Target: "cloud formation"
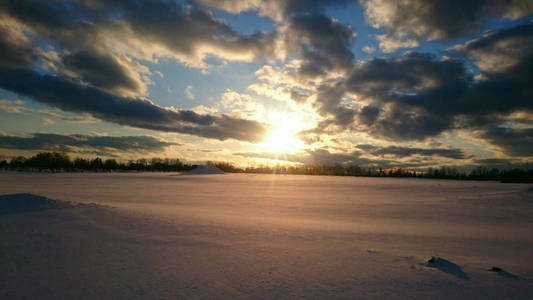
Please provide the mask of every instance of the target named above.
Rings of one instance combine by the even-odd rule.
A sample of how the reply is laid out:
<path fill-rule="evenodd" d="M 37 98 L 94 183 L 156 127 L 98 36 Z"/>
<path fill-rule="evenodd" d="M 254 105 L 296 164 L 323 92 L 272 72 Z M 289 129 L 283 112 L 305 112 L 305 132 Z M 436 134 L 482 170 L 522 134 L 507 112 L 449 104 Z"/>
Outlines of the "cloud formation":
<path fill-rule="evenodd" d="M 392 146 L 382 147 L 365 144 L 355 146 L 358 147 L 357 148 L 366 152 L 373 155 L 382 156 L 406 157 L 415 155 L 424 156 L 438 156 L 455 159 L 463 159 L 467 157 L 464 152 L 460 149 L 434 148 L 418 148 L 408 147 Z"/>
<path fill-rule="evenodd" d="M 533 157 L 527 146 L 531 141 L 533 105 L 533 24 L 522 20 L 493 25 L 494 20 L 516 20 L 533 14 L 532 0 L 444 1 L 412 0 L 396 1 L 360 0 L 366 19 L 379 33 L 352 28 L 335 8 L 360 8 L 349 0 L 322 1 L 314 0 L 233 1 L 187 0 L 178 2 L 163 0 L 145 1 L 127 0 L 105 1 L 27 1 L 5 0 L 0 3 L 0 88 L 65 111 L 82 114 L 84 120 L 103 120 L 130 127 L 222 140 L 233 139 L 255 143 L 263 140 L 270 126 L 256 120 L 268 114 L 268 98 L 279 101 L 271 107 L 285 107 L 292 112 L 298 111 L 317 126 L 300 131 L 299 138 L 318 149 L 293 156 L 294 161 L 305 162 L 319 161 L 364 162 L 370 157 L 437 159 L 471 159 L 456 146 L 428 148 L 428 140 L 443 138 L 449 133 L 468 132 L 465 136 L 482 140 L 500 156 Z M 247 87 L 257 95 L 250 95 L 230 85 L 222 95 L 211 95 L 206 99 L 196 99 L 203 87 L 193 80 L 181 96 L 203 103 L 191 110 L 160 106 L 148 97 L 154 75 L 164 76 L 150 67 L 164 60 L 175 60 L 189 67 L 207 70 L 213 57 L 229 68 L 228 60 L 264 64 L 254 72 L 258 81 Z M 251 11 L 268 18 L 273 23 L 270 30 L 243 34 L 238 24 L 234 29 L 220 11 L 236 14 Z M 378 41 L 381 53 L 363 62 L 353 52 L 357 31 L 368 46 Z M 453 41 L 460 38 L 460 44 L 437 52 L 430 46 L 415 51 L 384 56 L 398 49 L 415 47 L 426 41 Z M 354 142 L 363 143 L 366 137 L 387 143 L 396 142 L 396 147 L 366 146 L 366 153 L 353 152 Z M 3 112 L 21 112 L 21 105 L 1 99 L 0 108 Z M 375 47 L 355 45 L 372 57 L 376 51 Z M 212 99 L 221 99 L 210 108 L 203 105 Z"/>
<path fill-rule="evenodd" d="M 279 22 L 284 20 L 288 16 L 304 13 L 311 13 L 322 12 L 325 7 L 342 7 L 349 3 L 354 2 L 354 0 L 331 0 L 327 1 L 319 0 L 273 0 L 269 1 L 255 0 L 196 0 L 196 2 L 234 14 L 236 14 L 247 11 L 258 11 L 260 15 L 268 17 Z"/>
<path fill-rule="evenodd" d="M 510 156 L 521 157 L 533 157 L 533 128 L 515 128 L 517 129 L 494 126 L 490 126 L 483 131 L 482 137 L 492 144 L 497 146 L 502 149 L 503 152 Z"/>
<path fill-rule="evenodd" d="M 150 136 L 111 136 L 89 135 L 76 134 L 72 135 L 67 135 L 43 133 L 34 133 L 28 136 L 0 135 L 0 148 L 6 149 L 29 150 L 37 150 L 75 152 L 96 152 L 102 153 L 123 152 L 134 152 L 138 153 L 155 152 L 164 152 L 168 146 L 179 145 L 175 143 L 169 142 Z"/>
<path fill-rule="evenodd" d="M 191 7 L 187 9 L 166 1 L 155 1 L 148 6 L 136 1 L 117 1 L 112 6 L 97 2 L 70 3 L 48 2 L 6 1 L 0 4 L 0 16 L 5 17 L 0 24 L 0 49 L 4 50 L 0 56 L 0 88 L 17 93 L 66 111 L 81 113 L 88 113 L 97 118 L 123 125 L 160 131 L 181 133 L 222 140 L 235 139 L 252 142 L 260 141 L 265 135 L 266 127 L 259 122 L 222 115 L 201 115 L 189 110 L 183 110 L 158 106 L 144 96 L 146 87 L 143 75 L 149 73 L 148 69 L 131 59 L 136 53 L 123 52 L 105 38 L 111 32 L 116 34 L 127 28 L 134 35 L 122 34 L 114 37 L 134 39 L 138 42 L 168 47 L 175 55 L 182 54 L 203 59 L 203 54 L 194 52 L 207 45 L 217 45 L 216 49 L 226 53 L 234 51 L 240 55 L 246 52 L 263 51 L 267 45 L 255 47 L 254 43 L 263 38 L 261 34 L 250 37 L 240 37 L 227 25 L 210 14 Z M 45 38 L 60 45 L 63 50 L 43 50 L 36 45 L 31 38 Z M 40 61 L 45 69 L 55 74 L 49 75 L 33 68 Z M 118 14 L 121 18 L 114 18 Z"/>
<path fill-rule="evenodd" d="M 137 98 L 127 98 L 114 95 L 88 86 L 84 86 L 62 78 L 48 75 L 42 75 L 32 70 L 5 68 L 0 68 L 0 87 L 32 98 L 62 110 L 81 113 L 89 113 L 97 118 L 123 125 L 159 131 L 181 133 L 222 140 L 233 139 L 254 142 L 262 140 L 266 132 L 266 126 L 256 121 L 235 118 L 225 115 L 202 115 L 190 110 L 182 110 L 158 106 L 147 99 Z"/>
<path fill-rule="evenodd" d="M 321 13 L 314 13 L 312 14 L 296 15 L 288 18 L 287 34 L 286 38 L 288 47 L 292 50 L 300 55 L 303 61 L 299 68 L 298 73 L 302 76 L 310 77 L 323 76 L 329 71 L 338 70 L 346 70 L 350 68 L 353 62 L 354 56 L 349 47 L 356 34 L 350 26 L 341 23 Z"/>
<path fill-rule="evenodd" d="M 381 50 L 388 53 L 393 52 L 401 48 L 413 48 L 418 46 L 421 41 L 432 40 L 449 40 L 477 33 L 493 18 L 517 19 L 533 13 L 533 0 L 523 0 L 509 1 L 505 0 L 471 1 L 454 0 L 444 1 L 420 0 L 389 1 L 384 0 L 362 0 L 365 9 L 366 15 L 371 25 L 377 28 L 385 28 L 387 32 L 378 36 Z"/>
<path fill-rule="evenodd" d="M 21 100 L 12 100 L 0 99 L 0 111 L 1 111 L 9 113 L 20 113 L 24 110 L 25 106 L 24 107 L 25 102 Z"/>
<path fill-rule="evenodd" d="M 343 82 L 324 85 L 317 90 L 316 106 L 322 115 L 330 118 L 342 128 L 362 130 L 376 136 L 399 141 L 412 140 L 422 140 L 454 129 L 471 128 L 483 131 L 503 123 L 515 113 L 532 111 L 533 47 L 529 46 L 533 37 L 533 24 L 527 24 L 492 32 L 480 38 L 450 49 L 453 58 L 448 57 L 440 58 L 435 55 L 411 52 L 397 58 L 373 59 L 356 64 L 352 71 Z M 481 72 L 476 78 L 468 68 L 465 58 L 474 57 L 476 64 Z M 350 95 L 357 99 L 358 107 L 348 107 L 343 104 L 343 98 Z M 525 152 L 511 152 L 516 154 Z"/>

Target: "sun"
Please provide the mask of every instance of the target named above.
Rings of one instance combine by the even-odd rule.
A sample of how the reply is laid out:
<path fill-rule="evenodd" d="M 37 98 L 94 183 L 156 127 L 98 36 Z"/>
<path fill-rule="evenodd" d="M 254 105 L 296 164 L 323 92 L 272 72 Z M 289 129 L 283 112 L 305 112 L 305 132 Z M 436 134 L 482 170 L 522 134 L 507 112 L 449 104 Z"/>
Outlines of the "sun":
<path fill-rule="evenodd" d="M 311 125 L 307 117 L 300 112 L 269 111 L 264 119 L 266 123 L 270 124 L 271 126 L 269 131 L 265 137 L 263 142 L 258 145 L 262 151 L 281 154 L 292 154 L 301 151 L 307 147 L 304 142 L 298 138 L 298 133 L 310 127 Z"/>
<path fill-rule="evenodd" d="M 284 153 L 293 153 L 301 150 L 304 145 L 302 141 L 296 138 L 294 134 L 287 130 L 282 128 L 276 128 L 271 131 L 267 137 L 263 148 L 269 152 Z"/>

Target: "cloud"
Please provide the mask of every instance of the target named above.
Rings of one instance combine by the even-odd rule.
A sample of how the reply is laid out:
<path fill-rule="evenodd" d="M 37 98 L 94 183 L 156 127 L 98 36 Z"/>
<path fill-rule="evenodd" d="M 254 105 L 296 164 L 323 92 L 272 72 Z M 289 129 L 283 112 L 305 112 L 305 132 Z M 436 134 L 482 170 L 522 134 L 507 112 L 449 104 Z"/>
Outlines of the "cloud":
<path fill-rule="evenodd" d="M 288 16 L 300 13 L 315 12 L 322 12 L 325 7 L 340 7 L 355 1 L 351 0 L 331 0 L 327 1 L 319 0 L 273 0 L 269 1 L 257 0 L 197 0 L 196 2 L 221 10 L 234 14 L 236 14 L 247 11 L 258 11 L 260 15 L 269 17 L 274 20 L 279 22 L 284 20 Z"/>
<path fill-rule="evenodd" d="M 372 46 L 364 46 L 362 49 L 362 51 L 368 54 L 372 54 L 376 52 L 376 48 Z"/>
<path fill-rule="evenodd" d="M 321 13 L 310 13 L 308 14 L 289 16 L 286 36 L 288 48 L 300 54 L 303 60 L 299 70 L 300 75 L 309 77 L 324 76 L 328 71 L 337 70 L 346 70 L 350 68 L 353 62 L 354 56 L 350 49 L 351 42 L 355 38 L 356 34 L 349 25 L 346 25 Z"/>
<path fill-rule="evenodd" d="M 376 28 L 385 28 L 388 32 L 378 37 L 382 51 L 389 53 L 401 48 L 410 48 L 417 47 L 421 41 L 432 40 L 449 40 L 477 33 L 493 18 L 517 19 L 533 13 L 533 1 L 525 0 L 509 1 L 505 0 L 471 1 L 454 0 L 444 1 L 420 0 L 390 1 L 384 0 L 362 0 L 369 23 Z"/>
<path fill-rule="evenodd" d="M 334 121 L 339 125 L 345 128 L 349 128 L 353 123 L 355 111 L 342 105 L 342 100 L 346 93 L 345 86 L 341 83 L 336 83 L 332 85 L 323 85 L 318 88 L 316 94 L 316 100 L 314 104 L 320 114 L 326 117 L 333 116 Z"/>
<path fill-rule="evenodd" d="M 60 56 L 60 60 L 53 67 L 54 71 L 74 79 L 78 79 L 81 83 L 85 83 L 109 92 L 125 96 L 145 95 L 147 92 L 146 84 L 141 77 L 150 73 L 147 68 L 139 64 L 133 62 L 125 57 L 117 57 L 109 54 L 92 51 L 82 50 L 74 53 L 66 53 Z"/>
<path fill-rule="evenodd" d="M 195 98 L 194 92 L 193 91 L 193 87 L 190 85 L 188 85 L 185 90 L 184 92 L 187 98 L 191 100 L 194 100 Z"/>
<path fill-rule="evenodd" d="M 508 128 L 496 126 L 488 126 L 480 136 L 492 144 L 500 148 L 505 154 L 516 157 L 533 157 L 533 128 Z"/>
<path fill-rule="evenodd" d="M 63 113 L 58 109 L 42 109 L 38 111 L 38 112 L 47 116 L 51 118 L 47 118 L 49 119 L 53 118 L 54 119 L 59 119 L 67 122 L 74 123 L 97 123 L 101 121 L 97 119 L 86 113 L 78 114 L 67 114 Z"/>
<path fill-rule="evenodd" d="M 326 81 L 314 90 L 313 106 L 322 117 L 332 120 L 342 130 L 366 131 L 376 136 L 395 140 L 412 139 L 421 140 L 427 137 L 437 135 L 446 130 L 453 128 L 454 122 L 454 112 L 449 111 L 450 102 L 463 95 L 473 80 L 472 76 L 465 67 L 462 60 L 446 59 L 440 59 L 433 55 L 417 53 L 410 53 L 399 58 L 373 59 L 355 64 L 346 77 L 341 80 Z"/>
<path fill-rule="evenodd" d="M 505 72 L 511 68 L 519 66 L 524 60 L 528 60 L 533 52 L 533 24 L 525 24 L 506 29 L 493 31 L 486 34 L 480 38 L 469 41 L 463 45 L 458 45 L 450 49 L 452 53 L 463 53 L 473 58 L 477 67 L 486 75 L 495 75 L 499 73 Z"/>
<path fill-rule="evenodd" d="M 494 114 L 502 116 L 521 111 L 533 111 L 533 103 L 531 99 L 533 93 L 533 55 L 533 48 L 530 44 L 533 40 L 533 24 L 527 24 L 495 31 L 481 38 L 468 42 L 453 50 L 474 57 L 477 65 L 482 72 L 481 77 L 467 92 L 461 102 L 456 104 L 461 104 L 463 112 L 471 114 Z"/>
<path fill-rule="evenodd" d="M 220 101 L 220 105 L 223 111 L 229 112 L 233 115 L 238 116 L 245 116 L 250 118 L 254 118 L 265 110 L 263 105 L 258 103 L 255 99 L 249 95 L 245 94 L 239 93 L 228 88 L 223 94 Z"/>
<path fill-rule="evenodd" d="M 10 51 L 2 51 L 2 55 L 7 56 L 2 61 L 16 64 L 28 66 L 40 52 L 42 60 L 48 58 L 46 64 L 54 70 L 110 91 L 130 92 L 129 97 L 134 92 L 141 94 L 146 93 L 147 68 L 132 59 L 154 61 L 160 58 L 173 58 L 193 67 L 206 68 L 205 57 L 211 54 L 227 60 L 249 61 L 266 58 L 274 58 L 283 51 L 277 51 L 277 32 L 267 33 L 259 32 L 249 35 L 241 35 L 234 31 L 228 24 L 211 13 L 196 6 L 184 5 L 165 0 L 147 2 L 128 0 L 118 0 L 111 3 L 95 1 L 33 2 L 7 0 L 0 5 L 0 15 L 4 19 L 0 27 L 3 38 L 0 42 L 0 49 L 5 48 Z M 46 56 L 44 51 L 38 51 L 36 45 L 32 44 L 33 39 L 53 45 L 55 51 L 59 51 L 55 57 Z"/>
<path fill-rule="evenodd" d="M 528 141 L 525 129 L 508 124 L 516 114 L 528 115 L 532 111 L 533 79 L 533 27 L 531 23 L 489 32 L 478 38 L 447 50 L 444 56 L 412 52 L 399 56 L 357 61 L 351 50 L 356 36 L 355 29 L 329 16 L 327 8 L 347 5 L 350 1 L 287 0 L 259 1 L 253 0 L 231 1 L 192 0 L 183 2 L 160 0 L 147 2 L 130 0 L 104 1 L 20 1 L 8 0 L 0 2 L 0 88 L 28 97 L 62 110 L 131 127 L 186 134 L 222 140 L 230 139 L 257 142 L 264 138 L 268 126 L 252 119 L 262 107 L 249 95 L 226 91 L 216 108 L 228 116 L 200 105 L 192 110 L 158 106 L 147 97 L 152 74 L 148 67 L 162 59 L 175 59 L 190 67 L 209 69 L 207 57 L 213 56 L 223 60 L 267 62 L 256 73 L 258 82 L 248 88 L 258 94 L 289 103 L 291 108 L 310 109 L 319 126 L 301 134 L 309 142 L 321 140 L 320 134 L 336 136 L 346 131 L 394 141 L 424 140 L 457 129 L 474 130 L 476 135 L 495 145 L 502 145 L 502 135 Z M 372 26 L 384 29 L 377 37 L 383 52 L 391 52 L 401 47 L 414 47 L 427 40 L 451 40 L 477 33 L 495 18 L 516 19 L 533 13 L 531 0 L 447 1 L 407 0 L 402 1 L 365 0 L 361 2 Z M 211 7 L 233 13 L 256 11 L 276 22 L 270 32 L 240 33 L 212 12 Z M 406 150 L 401 148 L 379 150 L 423 156 L 460 157 L 461 153 Z M 511 143 L 515 150 L 500 146 L 507 155 L 524 155 L 519 143 Z M 20 108 L 12 103 L 0 103 L 2 111 L 20 112 Z M 308 156 L 354 155 L 319 151 Z M 188 98 L 195 99 L 194 87 L 188 86 L 184 92 Z M 366 46 L 361 49 L 370 54 L 376 51 L 375 47 Z"/>
<path fill-rule="evenodd" d="M 504 29 L 454 49 L 470 55 L 471 51 L 495 52 L 501 43 L 507 44 L 506 52 L 514 53 L 514 63 L 507 68 L 502 69 L 501 65 L 507 64 L 508 57 L 500 55 L 491 59 L 500 66 L 498 70 L 483 69 L 483 79 L 477 81 L 466 67 L 464 60 L 460 58 L 439 58 L 433 55 L 412 52 L 398 58 L 374 59 L 356 65 L 344 82 L 319 89 L 316 105 L 322 115 L 332 115 L 339 125 L 350 128 L 352 118 L 365 130 L 376 135 L 396 140 L 409 139 L 424 139 L 458 127 L 477 126 L 502 120 L 512 113 L 533 109 L 533 104 L 530 100 L 533 93 L 530 83 L 533 79 L 533 48 L 528 46 L 527 40 L 533 35 L 533 25 L 528 24 L 514 28 Z M 359 109 L 342 106 L 342 99 L 347 94 L 353 94 L 363 106 Z M 508 40 L 515 41 L 509 44 Z"/>
<path fill-rule="evenodd" d="M 485 159 L 475 159 L 474 162 L 479 166 L 481 166 L 489 168 L 508 169 L 513 168 L 523 168 L 524 166 L 527 162 L 522 161 L 517 159 L 513 159 L 491 158 L 487 158 Z M 474 167 L 476 166 L 471 166 Z"/>
<path fill-rule="evenodd" d="M 224 56 L 239 56 L 253 55 L 263 53 L 265 49 L 271 49 L 264 39 L 268 37 L 260 33 L 248 36 L 241 36 L 234 31 L 223 21 L 216 18 L 210 13 L 195 6 L 187 6 L 167 1 L 152 1 L 148 3 L 128 0 L 119 0 L 112 3 L 100 2 L 91 2 L 69 1 L 64 3 L 44 2 L 36 4 L 31 4 L 24 1 L 7 1 L 2 7 L 9 15 L 35 30 L 39 35 L 58 40 L 64 44 L 69 45 L 81 42 L 86 48 L 90 48 L 89 42 L 97 43 L 93 47 L 100 49 L 115 46 L 108 38 L 114 38 L 116 42 L 123 42 L 127 45 L 139 42 L 146 44 L 144 49 L 129 49 L 133 51 L 153 51 L 152 54 L 162 53 L 191 56 L 203 55 L 201 52 Z"/>
<path fill-rule="evenodd" d="M 0 55 L 0 88 L 23 95 L 65 111 L 89 114 L 96 118 L 123 125 L 160 131 L 181 133 L 222 140 L 233 139 L 254 142 L 262 140 L 267 128 L 259 122 L 222 115 L 199 114 L 193 111 L 162 107 L 155 104 L 144 96 L 146 92 L 146 75 L 151 74 L 147 68 L 131 59 L 132 52 L 122 52 L 108 38 L 110 33 L 118 34 L 124 28 L 134 29 L 135 33 L 116 35 L 112 40 L 132 38 L 152 46 L 163 43 L 173 51 L 194 56 L 194 47 L 202 45 L 218 45 L 222 51 L 233 51 L 240 55 L 248 51 L 253 51 L 255 39 L 262 39 L 262 34 L 249 37 L 240 37 L 228 25 L 209 14 L 193 7 L 185 8 L 169 2 L 155 2 L 148 6 L 138 2 L 118 1 L 112 5 L 101 6 L 95 2 L 93 7 L 87 3 L 74 2 L 70 3 L 42 2 L 31 5 L 24 1 L 5 1 L 0 6 L 0 13 L 4 18 L 0 25 L 0 48 L 4 49 Z M 31 41 L 38 38 L 48 39 L 60 46 L 44 52 Z M 41 61 L 49 72 L 38 72 L 32 67 Z M 269 47 L 257 46 L 262 51 Z"/>
<path fill-rule="evenodd" d="M 365 144 L 361 145 L 357 145 L 356 148 L 363 150 L 368 153 L 373 155 L 382 156 L 388 155 L 396 157 L 406 157 L 415 155 L 424 156 L 438 156 L 455 159 L 463 159 L 468 157 L 465 154 L 461 149 L 433 148 L 428 149 L 424 148 L 392 146 L 382 147 Z"/>
<path fill-rule="evenodd" d="M 51 125 L 55 123 L 54 120 L 50 119 L 51 118 L 41 117 L 42 124 L 46 126 Z"/>
<path fill-rule="evenodd" d="M 86 152 L 96 151 L 109 153 L 114 152 L 137 152 L 141 153 L 150 152 L 163 152 L 167 147 L 177 145 L 176 143 L 169 142 L 150 136 L 110 136 L 88 135 L 77 134 L 71 135 L 67 135 L 43 133 L 34 133 L 28 136 L 0 135 L 0 148 L 22 150 L 39 150 L 54 151 L 77 152 L 81 150 Z"/>
<path fill-rule="evenodd" d="M 15 26 L 8 21 L 7 17 L 0 14 L 0 18 L 4 18 L 0 23 L 0 66 L 9 67 L 29 67 L 33 63 L 37 56 L 34 50 L 34 46 L 32 43 L 24 33 L 22 28 Z"/>
<path fill-rule="evenodd" d="M 0 111 L 6 112 L 9 113 L 21 113 L 25 108 L 25 102 L 21 100 L 12 100 L 0 99 Z"/>
<path fill-rule="evenodd" d="M 274 58 L 277 53 L 276 32 L 269 33 L 259 32 L 249 35 L 241 35 L 237 33 L 225 22 L 216 18 L 210 13 L 195 6 L 182 7 L 173 2 L 159 1 L 149 3 L 136 1 L 121 10 L 122 18 L 105 25 L 104 34 L 116 39 L 109 42 L 123 51 L 137 57 L 149 58 L 153 56 L 160 57 L 172 57 L 192 67 L 205 68 L 204 58 L 210 54 L 229 60 L 250 61 L 267 57 Z M 130 53 L 129 49 L 134 49 Z"/>
<path fill-rule="evenodd" d="M 38 74 L 34 71 L 8 68 L 0 68 L 0 87 L 29 97 L 65 111 L 81 113 L 88 113 L 97 118 L 123 125 L 160 131 L 181 133 L 222 140 L 235 139 L 252 142 L 263 140 L 266 130 L 265 126 L 259 122 L 231 117 L 224 115 L 201 115 L 189 110 L 182 110 L 161 107 L 147 99 L 139 98 L 129 98 L 113 95 L 89 86 L 85 86 L 54 76 Z"/>
<path fill-rule="evenodd" d="M 410 52 L 402 56 L 381 59 L 377 58 L 355 64 L 352 70 L 344 80 L 333 83 L 326 83 L 316 89 L 316 98 L 313 105 L 322 116 L 334 122 L 339 130 L 350 130 L 354 132 L 365 132 L 375 137 L 398 141 L 423 140 L 456 129 L 470 129 L 481 132 L 491 132 L 503 123 L 514 119 L 513 115 L 529 115 L 533 109 L 532 95 L 533 69 L 533 47 L 529 46 L 533 37 L 533 25 L 526 24 L 510 28 L 494 31 L 482 37 L 450 49 L 451 57 L 440 57 L 430 54 Z M 482 73 L 475 78 L 464 60 L 470 57 L 474 57 Z M 515 151 L 506 150 L 507 155 L 525 155 L 526 151 L 521 150 L 520 143 L 515 144 L 511 143 L 509 147 L 516 147 Z M 490 138 L 493 136 L 485 133 L 482 137 L 491 143 L 497 143 L 500 139 Z M 501 133 L 518 138 L 511 129 Z M 346 96 L 353 97 L 352 106 L 346 104 Z"/>
<path fill-rule="evenodd" d="M 350 49 L 351 43 L 356 36 L 355 32 L 349 25 L 343 24 L 325 14 L 325 7 L 341 7 L 355 1 L 347 0 L 326 1 L 308 0 L 242 1 L 226 1 L 198 0 L 198 3 L 236 14 L 245 11 L 258 11 L 260 15 L 267 16 L 282 25 L 274 35 L 280 43 L 279 47 L 275 49 L 278 53 L 283 53 L 282 49 L 288 52 L 278 56 L 284 57 L 288 54 L 298 54 L 302 60 L 297 75 L 308 77 L 324 76 L 326 72 L 350 69 L 354 57 Z"/>

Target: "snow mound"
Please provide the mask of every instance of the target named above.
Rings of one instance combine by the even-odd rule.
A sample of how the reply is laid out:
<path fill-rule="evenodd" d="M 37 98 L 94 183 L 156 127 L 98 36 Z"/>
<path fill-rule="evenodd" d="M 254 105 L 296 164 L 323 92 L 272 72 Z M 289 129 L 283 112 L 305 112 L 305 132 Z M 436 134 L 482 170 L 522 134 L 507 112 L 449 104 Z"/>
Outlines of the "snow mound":
<path fill-rule="evenodd" d="M 426 266 L 435 268 L 452 275 L 462 279 L 469 279 L 468 275 L 464 272 L 460 266 L 456 264 L 451 261 L 438 257 L 435 257 L 435 256 L 430 259 L 427 262 Z"/>
<path fill-rule="evenodd" d="M 47 209 L 55 206 L 56 202 L 45 197 L 37 195 L 26 193 L 21 193 L 19 194 L 0 195 L 0 214 L 20 213 L 25 212 Z"/>
<path fill-rule="evenodd" d="M 192 170 L 185 172 L 180 173 L 183 175 L 200 175 L 219 174 L 224 174 L 224 171 L 223 171 L 218 168 L 214 166 L 198 166 L 198 167 Z"/>

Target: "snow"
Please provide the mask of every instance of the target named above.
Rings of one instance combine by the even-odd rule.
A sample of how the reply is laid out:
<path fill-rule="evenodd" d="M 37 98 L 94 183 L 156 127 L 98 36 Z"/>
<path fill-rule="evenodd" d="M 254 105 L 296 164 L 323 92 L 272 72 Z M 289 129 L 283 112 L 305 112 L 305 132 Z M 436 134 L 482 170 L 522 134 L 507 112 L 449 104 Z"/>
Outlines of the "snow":
<path fill-rule="evenodd" d="M 526 185 L 489 182 L 380 178 L 227 174 L 223 176 L 175 176 L 163 173 L 61 174 L 1 173 L 0 179 L 0 203 L 18 193 L 26 193 L 24 206 L 32 207 L 44 198 L 54 202 L 73 201 L 93 205 L 73 205 L 59 210 L 54 205 L 24 212 L 0 212 L 0 298 L 52 299 L 63 298 L 122 298 L 127 299 L 180 298 L 292 298 L 413 298 L 418 299 L 533 298 L 533 265 L 529 262 L 533 249 L 533 198 Z M 432 263 L 427 261 L 433 257 L 439 258 Z"/>
<path fill-rule="evenodd" d="M 223 171 L 218 168 L 214 166 L 209 165 L 205 166 L 200 165 L 195 168 L 195 169 L 181 173 L 181 175 L 205 175 L 220 174 L 224 174 L 224 171 Z"/>

